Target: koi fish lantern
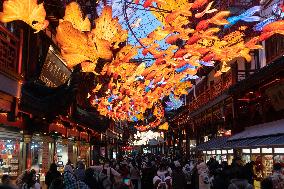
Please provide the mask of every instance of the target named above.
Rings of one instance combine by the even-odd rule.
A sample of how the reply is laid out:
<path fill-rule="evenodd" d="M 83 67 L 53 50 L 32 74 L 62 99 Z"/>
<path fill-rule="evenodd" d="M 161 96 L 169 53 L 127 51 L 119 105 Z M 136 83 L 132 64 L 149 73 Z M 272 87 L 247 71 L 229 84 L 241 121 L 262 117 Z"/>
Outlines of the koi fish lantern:
<path fill-rule="evenodd" d="M 155 29 L 148 33 L 146 37 L 139 39 L 140 45 L 125 44 L 128 38 L 128 31 L 123 29 L 117 18 L 113 18 L 111 7 L 105 5 L 100 16 L 94 21 L 84 17 L 79 5 L 74 2 L 66 6 L 65 15 L 60 21 L 57 30 L 56 38 L 61 48 L 62 57 L 70 68 L 80 64 L 84 72 L 94 72 L 99 78 L 108 78 L 100 83 L 96 83 L 89 93 L 90 104 L 97 108 L 101 115 L 107 116 L 116 121 L 122 120 L 139 123 L 143 122 L 152 116 L 152 122 L 145 124 L 138 124 L 134 127 L 140 132 L 159 127 L 164 121 L 164 112 L 176 110 L 182 106 L 181 96 L 187 94 L 188 89 L 192 87 L 191 80 L 197 79 L 197 70 L 203 67 L 212 67 L 219 64 L 221 68 L 215 75 L 217 77 L 230 70 L 230 61 L 239 56 L 251 61 L 250 50 L 261 48 L 260 42 L 276 34 L 284 35 L 284 11 L 279 5 L 275 5 L 273 9 L 274 15 L 262 21 L 259 13 L 262 7 L 256 6 L 248 9 L 239 15 L 230 15 L 230 11 L 219 11 L 213 7 L 214 2 L 207 0 L 195 0 L 192 4 L 185 0 L 133 0 L 136 5 L 148 9 L 161 24 Z M 25 22 L 38 32 L 46 28 L 48 24 L 43 4 L 37 4 L 37 0 L 6 0 L 3 5 L 3 10 L 0 14 L 0 22 L 7 22 L 21 20 Z M 130 61 L 138 55 L 152 56 L 153 62 L 136 64 Z M 249 38 L 245 37 L 248 27 L 245 23 L 255 23 L 254 30 L 262 33 Z M 143 17 L 139 16 L 135 23 L 129 27 L 142 29 Z M 99 59 L 104 60 L 102 71 L 96 74 L 95 70 Z M 166 48 L 161 48 L 162 43 L 166 44 Z M 232 31 L 239 24 L 243 25 Z M 166 11 L 155 11 L 155 8 Z M 91 22 L 95 23 L 92 29 Z M 169 101 L 165 102 L 168 96 Z"/>

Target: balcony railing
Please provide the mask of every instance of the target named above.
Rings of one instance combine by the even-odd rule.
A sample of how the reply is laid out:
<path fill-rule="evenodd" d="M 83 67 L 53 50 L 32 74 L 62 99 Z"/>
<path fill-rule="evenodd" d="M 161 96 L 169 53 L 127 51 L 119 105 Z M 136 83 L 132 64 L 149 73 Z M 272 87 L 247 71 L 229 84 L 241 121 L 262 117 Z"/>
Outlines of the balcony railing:
<path fill-rule="evenodd" d="M 207 90 L 202 93 L 194 100 L 189 104 L 189 111 L 192 112 L 205 105 L 209 102 L 215 99 L 219 96 L 223 94 L 225 90 L 226 90 L 233 84 L 232 73 L 230 70 L 229 72 L 223 75 L 221 79 Z"/>

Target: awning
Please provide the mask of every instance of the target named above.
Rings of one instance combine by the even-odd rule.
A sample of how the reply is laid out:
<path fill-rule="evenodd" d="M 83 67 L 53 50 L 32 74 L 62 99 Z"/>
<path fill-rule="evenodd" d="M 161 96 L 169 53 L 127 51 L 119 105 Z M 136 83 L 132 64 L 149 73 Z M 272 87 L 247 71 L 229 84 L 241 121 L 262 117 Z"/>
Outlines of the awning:
<path fill-rule="evenodd" d="M 204 151 L 209 150 L 222 149 L 226 146 L 228 138 L 229 137 L 219 137 L 212 139 L 207 142 L 201 144 L 196 147 L 197 150 Z"/>
<path fill-rule="evenodd" d="M 228 141 L 235 140 L 245 139 L 249 138 L 260 137 L 268 136 L 279 135 L 284 134 L 284 119 L 281 119 L 281 120 L 270 122 L 253 126 L 247 128 L 242 132 L 230 137 Z"/>
<path fill-rule="evenodd" d="M 275 121 L 249 127 L 244 130 L 244 131 L 233 136 L 228 139 L 227 144 L 228 148 L 241 148 L 262 147 L 268 147 L 280 145 L 284 145 L 284 119 L 283 119 Z"/>
<path fill-rule="evenodd" d="M 229 138 L 227 137 L 218 137 L 207 142 L 201 144 L 197 146 L 197 150 L 202 151 L 210 150 L 225 149 L 249 148 L 268 147 L 279 146 L 283 146 L 284 144 L 284 119 L 276 121 L 262 124 L 261 124 L 254 126 L 249 127 L 244 130 L 244 131 L 233 136 Z"/>

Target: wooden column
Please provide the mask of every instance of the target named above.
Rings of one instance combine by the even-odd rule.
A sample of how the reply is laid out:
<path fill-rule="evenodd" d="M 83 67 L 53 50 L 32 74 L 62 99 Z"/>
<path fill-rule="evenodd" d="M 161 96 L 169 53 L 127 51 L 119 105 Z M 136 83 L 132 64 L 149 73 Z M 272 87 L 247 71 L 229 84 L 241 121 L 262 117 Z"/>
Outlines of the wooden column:
<path fill-rule="evenodd" d="M 24 135 L 23 151 L 24 162 L 23 163 L 24 169 L 30 169 L 31 167 L 31 162 L 32 164 L 31 157 L 31 141 L 32 135 Z"/>
<path fill-rule="evenodd" d="M 50 143 L 53 143 L 52 139 L 48 136 L 43 136 L 42 153 L 42 173 L 47 173 L 47 172 L 49 169 L 51 163 L 52 163 L 50 159 L 50 157 L 52 154 L 49 149 L 50 147 Z"/>

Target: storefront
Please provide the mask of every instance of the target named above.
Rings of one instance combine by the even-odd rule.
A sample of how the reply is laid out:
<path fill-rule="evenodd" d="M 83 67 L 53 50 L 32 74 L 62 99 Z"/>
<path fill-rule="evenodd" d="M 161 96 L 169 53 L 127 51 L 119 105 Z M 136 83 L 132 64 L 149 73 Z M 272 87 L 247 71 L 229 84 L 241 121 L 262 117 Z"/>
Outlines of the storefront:
<path fill-rule="evenodd" d="M 275 121 L 257 125 L 246 128 L 244 131 L 237 134 L 229 138 L 227 137 L 218 137 L 210 140 L 197 146 L 197 150 L 201 151 L 203 155 L 206 162 L 210 160 L 211 157 L 215 159 L 220 163 L 223 161 L 227 161 L 229 165 L 235 157 L 241 157 L 244 164 L 254 161 L 254 169 L 256 177 L 254 185 L 255 189 L 260 189 L 260 181 L 265 178 L 271 175 L 273 171 L 273 165 L 276 163 L 280 163 L 284 165 L 284 119 L 281 120 Z"/>
<path fill-rule="evenodd" d="M 254 161 L 256 165 L 256 172 L 259 177 L 264 178 L 272 174 L 273 164 L 278 163 L 284 164 L 284 144 L 283 147 L 278 147 L 250 148 L 242 149 L 242 159 L 244 163 L 248 163 L 252 161 Z"/>
<path fill-rule="evenodd" d="M 54 162 L 57 163 L 59 171 L 62 172 L 64 171 L 64 165 L 66 165 L 68 161 L 68 140 L 66 139 L 58 138 L 56 141 L 56 148 Z"/>
<path fill-rule="evenodd" d="M 21 171 L 20 163 L 22 159 L 21 155 L 22 149 L 22 135 L 19 130 L 8 128 L 1 126 L 0 131 L 0 177 L 2 177 L 2 175 L 7 174 L 11 176 L 14 179 L 18 176 Z"/>
<path fill-rule="evenodd" d="M 39 134 L 34 134 L 32 137 L 30 149 L 31 155 L 31 162 L 32 168 L 36 170 L 41 174 L 42 173 L 42 169 L 43 151 L 43 139 L 41 135 Z"/>
<path fill-rule="evenodd" d="M 211 159 L 209 158 L 213 158 L 215 159 L 220 163 L 225 161 L 228 162 L 228 163 L 230 166 L 234 157 L 233 153 L 233 149 L 228 149 L 230 150 L 224 149 L 217 149 L 219 150 L 202 151 L 204 158 L 205 162 L 207 162 Z"/>
<path fill-rule="evenodd" d="M 241 156 L 244 163 L 248 163 L 254 161 L 256 166 L 255 167 L 257 176 L 260 178 L 264 178 L 272 174 L 273 164 L 278 163 L 284 163 L 284 119 L 276 121 L 262 124 L 246 128 L 244 131 L 228 139 L 227 144 L 228 145 L 239 151 Z"/>

